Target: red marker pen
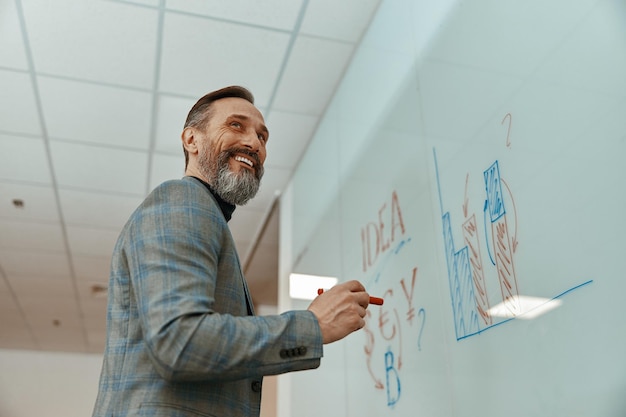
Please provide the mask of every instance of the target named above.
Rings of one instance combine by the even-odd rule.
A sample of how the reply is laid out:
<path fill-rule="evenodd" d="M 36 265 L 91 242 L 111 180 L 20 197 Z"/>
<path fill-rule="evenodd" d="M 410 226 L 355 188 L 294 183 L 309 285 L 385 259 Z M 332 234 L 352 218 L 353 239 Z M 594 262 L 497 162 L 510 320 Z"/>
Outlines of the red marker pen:
<path fill-rule="evenodd" d="M 369 296 L 369 302 L 370 304 L 379 305 L 383 305 L 384 301 L 384 299 L 382 298 Z M 319 289 L 318 290 L 318 295 L 320 295 L 325 291 L 321 288 Z"/>

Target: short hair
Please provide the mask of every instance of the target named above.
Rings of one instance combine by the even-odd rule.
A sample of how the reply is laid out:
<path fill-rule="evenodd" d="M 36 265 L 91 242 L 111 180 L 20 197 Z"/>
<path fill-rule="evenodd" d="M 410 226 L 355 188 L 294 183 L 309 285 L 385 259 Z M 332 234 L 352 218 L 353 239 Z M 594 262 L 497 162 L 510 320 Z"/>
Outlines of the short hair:
<path fill-rule="evenodd" d="M 194 105 L 189 112 L 183 128 L 194 127 L 201 129 L 205 128 L 211 116 L 211 105 L 218 100 L 232 97 L 245 99 L 254 105 L 254 95 L 247 89 L 240 86 L 229 86 L 209 93 L 200 98 Z M 183 149 L 185 157 L 185 169 L 187 169 L 189 158 L 188 153 L 183 144 Z"/>

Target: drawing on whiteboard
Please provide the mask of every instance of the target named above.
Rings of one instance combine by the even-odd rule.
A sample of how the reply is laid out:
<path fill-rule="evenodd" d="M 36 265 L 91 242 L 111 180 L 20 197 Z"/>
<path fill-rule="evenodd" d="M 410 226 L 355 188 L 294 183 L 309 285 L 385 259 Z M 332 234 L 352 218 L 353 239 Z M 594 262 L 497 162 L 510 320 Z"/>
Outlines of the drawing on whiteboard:
<path fill-rule="evenodd" d="M 400 379 L 398 375 L 398 371 L 394 365 L 394 356 L 390 348 L 385 354 L 385 372 L 386 376 L 387 396 L 387 406 L 392 407 L 396 404 L 400 397 L 401 391 L 401 384 Z"/>
<path fill-rule="evenodd" d="M 418 315 L 422 317 L 422 319 L 419 333 L 417 342 L 418 350 L 421 351 L 421 339 L 425 324 L 426 318 L 425 308 L 420 308 L 419 312 L 418 310 Z"/>
<path fill-rule="evenodd" d="M 484 215 L 490 217 L 485 222 L 486 242 L 492 264 L 496 267 L 503 303 L 513 316 L 520 314 L 519 293 L 513 256 L 514 251 L 511 242 L 518 240 L 510 236 L 508 220 L 502 189 L 502 181 L 497 160 L 484 172 L 484 178 L 486 194 Z M 491 232 L 491 240 L 487 232 Z M 510 201 L 514 201 L 512 194 Z"/>
<path fill-rule="evenodd" d="M 361 230 L 362 258 L 362 269 L 365 273 L 371 266 L 377 262 L 379 256 L 383 254 L 389 250 L 396 239 L 396 229 L 399 229 L 399 234 L 404 236 L 405 228 L 397 192 L 392 190 L 390 209 L 388 210 L 385 202 L 378 211 L 377 221 L 369 221 Z"/>
<path fill-rule="evenodd" d="M 482 216 L 470 211 L 468 189 L 472 177 L 468 171 L 465 176 L 465 193 L 462 206 L 463 218 L 460 228 L 463 247 L 456 247 L 454 236 L 455 227 L 452 213 L 444 208 L 436 151 L 433 149 L 434 160 L 441 213 L 445 263 L 447 271 L 455 333 L 457 341 L 477 334 L 513 319 L 524 316 L 529 317 L 533 311 L 537 312 L 540 307 L 544 309 L 553 308 L 557 299 L 573 290 L 589 284 L 591 280 L 569 289 L 550 299 L 522 296 L 520 292 L 515 263 L 515 255 L 518 245 L 518 219 L 514 196 L 510 186 L 502 177 L 500 164 L 497 159 L 482 172 L 482 179 L 485 196 Z M 500 299 L 490 301 L 488 287 L 487 273 L 490 270 L 495 271 L 499 287 Z M 509 120 L 506 146 L 510 149 L 511 116 L 508 112 L 502 121 Z M 484 242 L 481 242 L 481 228 L 476 217 L 483 219 Z M 494 316 L 505 318 L 494 323 Z M 481 251 L 481 247 L 486 247 L 486 255 Z M 494 308 L 491 304 L 492 301 L 498 303 Z"/>
<path fill-rule="evenodd" d="M 383 295 L 386 302 L 376 310 L 368 309 L 366 311 L 364 332 L 366 336 L 366 342 L 364 348 L 366 365 L 374 387 L 380 390 L 386 390 L 387 400 L 387 405 L 392 408 L 399 401 L 401 392 L 401 373 L 403 365 L 403 322 L 412 327 L 416 316 L 416 310 L 413 304 L 415 297 L 415 289 L 418 272 L 418 266 L 412 268 L 410 281 L 402 277 L 398 282 L 401 292 L 394 288 L 388 288 Z M 421 337 L 425 322 L 425 308 L 419 308 L 417 315 L 422 317 L 418 340 L 418 350 L 421 350 Z M 381 339 L 386 351 L 382 355 L 380 349 L 376 352 L 377 340 Z M 406 309 L 401 315 L 397 310 L 406 305 Z"/>
<path fill-rule="evenodd" d="M 381 284 L 385 285 L 384 290 L 378 290 L 386 302 L 379 307 L 366 309 L 364 333 L 365 337 L 364 350 L 366 367 L 373 387 L 386 395 L 386 403 L 389 408 L 394 408 L 401 398 L 402 377 L 405 355 L 421 351 L 427 311 L 421 306 L 416 304 L 419 269 L 414 263 L 408 270 L 403 268 L 399 278 L 393 265 L 406 265 L 398 261 L 398 257 L 410 257 L 408 262 L 414 262 L 414 255 L 405 250 L 411 241 L 404 221 L 398 192 L 394 189 L 388 201 L 380 205 L 378 210 L 373 213 L 372 220 L 366 221 L 360 229 L 361 251 L 361 264 L 363 272 L 367 272 L 367 276 L 363 281 L 366 288 Z"/>

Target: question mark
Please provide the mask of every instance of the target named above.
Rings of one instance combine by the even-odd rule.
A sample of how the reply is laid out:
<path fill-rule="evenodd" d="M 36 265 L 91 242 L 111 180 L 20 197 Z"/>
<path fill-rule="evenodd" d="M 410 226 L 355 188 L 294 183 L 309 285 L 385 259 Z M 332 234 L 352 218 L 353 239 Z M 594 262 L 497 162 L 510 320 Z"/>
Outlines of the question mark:
<path fill-rule="evenodd" d="M 418 316 L 422 315 L 423 316 L 422 323 L 419 334 L 418 339 L 418 350 L 421 351 L 421 340 L 422 334 L 424 327 L 426 318 L 425 317 L 425 310 L 424 308 L 420 308 L 420 309 L 418 312 Z"/>
<path fill-rule="evenodd" d="M 506 146 L 509 148 L 511 147 L 510 134 L 511 131 L 512 117 L 511 113 L 507 113 L 502 120 L 501 124 L 505 124 L 504 123 L 508 116 L 509 122 L 507 132 Z"/>

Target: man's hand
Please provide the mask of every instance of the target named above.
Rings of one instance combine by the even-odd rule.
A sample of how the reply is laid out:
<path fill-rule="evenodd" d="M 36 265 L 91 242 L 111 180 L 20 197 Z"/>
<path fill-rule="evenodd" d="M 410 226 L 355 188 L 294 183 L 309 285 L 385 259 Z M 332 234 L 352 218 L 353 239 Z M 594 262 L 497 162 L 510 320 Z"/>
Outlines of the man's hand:
<path fill-rule="evenodd" d="M 318 320 L 320 326 L 324 344 L 331 343 L 341 339 L 351 333 L 364 327 L 365 323 L 364 317 L 369 303 L 369 295 L 361 283 L 355 280 L 336 285 L 315 298 L 308 308 L 308 310 L 314 313 Z"/>

